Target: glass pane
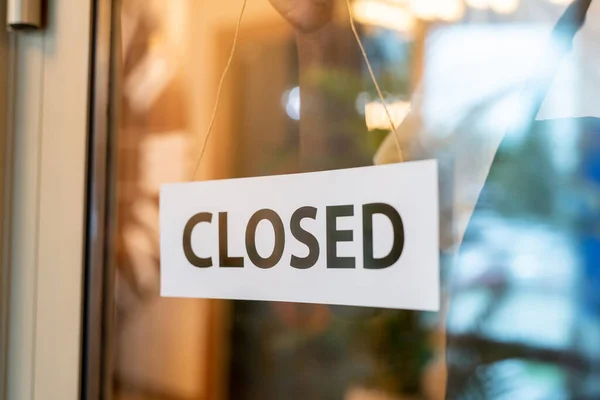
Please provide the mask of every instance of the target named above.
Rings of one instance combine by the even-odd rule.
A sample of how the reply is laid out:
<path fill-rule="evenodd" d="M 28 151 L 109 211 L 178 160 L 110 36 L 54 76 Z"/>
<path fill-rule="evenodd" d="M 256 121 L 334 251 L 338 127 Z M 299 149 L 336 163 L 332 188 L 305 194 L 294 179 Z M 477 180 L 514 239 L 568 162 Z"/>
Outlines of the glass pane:
<path fill-rule="evenodd" d="M 245 10 L 231 66 L 224 82 L 214 126 L 203 158 L 198 162 L 216 101 L 217 88 L 231 50 L 242 0 L 121 0 L 115 14 L 114 129 L 111 133 L 115 179 L 108 197 L 115 208 L 111 222 L 115 234 L 107 239 L 113 251 L 115 322 L 112 353 L 111 392 L 116 399 L 346 399 L 351 400 L 473 398 L 563 399 L 600 397 L 600 191 L 600 141 L 598 56 L 600 5 L 595 1 L 543 0 L 354 0 L 348 3 L 391 118 L 398 127 L 401 156 L 390 130 L 390 123 L 351 28 L 346 1 L 287 0 L 250 1 Z M 435 158 L 440 164 L 440 219 L 443 302 L 440 313 L 289 303 L 160 298 L 159 289 L 158 198 L 162 183 L 286 174 L 399 162 Z M 390 182 L 389 189 L 401 196 L 404 190 Z"/>

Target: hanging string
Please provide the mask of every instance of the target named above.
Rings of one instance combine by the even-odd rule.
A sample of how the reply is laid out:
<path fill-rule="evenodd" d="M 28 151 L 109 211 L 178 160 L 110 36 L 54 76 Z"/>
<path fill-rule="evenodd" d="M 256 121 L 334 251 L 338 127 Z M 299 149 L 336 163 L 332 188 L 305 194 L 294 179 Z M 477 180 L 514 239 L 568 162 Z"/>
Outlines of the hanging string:
<path fill-rule="evenodd" d="M 215 123 L 217 113 L 223 84 L 231 65 L 235 53 L 241 24 L 248 0 L 243 0 L 242 7 L 237 22 L 233 41 L 229 57 L 224 70 L 221 76 L 217 91 L 216 98 L 208 129 L 203 142 L 200 154 L 197 161 L 192 178 L 194 180 L 202 160 Z M 346 0 L 347 9 L 351 27 L 353 33 L 361 52 L 367 66 L 370 77 L 376 89 L 379 98 L 389 120 L 392 135 L 394 138 L 397 149 L 400 162 L 404 161 L 400 143 L 396 131 L 397 128 L 390 113 L 381 90 L 374 73 L 370 62 L 356 28 L 350 2 L 350 0 Z"/>
<path fill-rule="evenodd" d="M 399 139 L 397 133 L 395 124 L 387 106 L 382 92 L 375 76 L 370 62 L 360 38 L 355 25 L 350 0 L 346 0 L 346 4 L 350 22 L 351 28 L 362 54 L 369 72 L 372 81 L 376 89 L 379 98 L 389 120 L 392 135 L 394 138 L 398 153 L 399 161 L 403 162 L 403 156 Z"/>
<path fill-rule="evenodd" d="M 237 22 L 235 30 L 234 37 L 228 60 L 220 79 L 218 87 L 214 106 L 208 129 L 203 142 L 200 154 L 197 161 L 192 178 L 193 181 L 197 174 L 207 146 L 216 118 L 223 84 L 231 65 L 234 56 L 242 20 L 247 4 L 248 0 L 243 0 L 242 7 Z"/>

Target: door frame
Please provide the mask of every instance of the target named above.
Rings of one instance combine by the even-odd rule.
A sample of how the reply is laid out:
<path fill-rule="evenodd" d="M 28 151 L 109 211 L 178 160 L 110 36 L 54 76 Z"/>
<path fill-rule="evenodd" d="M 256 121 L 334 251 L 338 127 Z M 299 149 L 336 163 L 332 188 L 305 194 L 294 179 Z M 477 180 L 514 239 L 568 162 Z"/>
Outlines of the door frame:
<path fill-rule="evenodd" d="M 85 234 L 87 212 L 86 208 L 89 110 L 92 0 L 52 0 L 47 3 L 46 25 L 44 31 L 15 34 L 15 74 L 11 81 L 15 88 L 8 101 L 11 106 L 9 118 L 12 122 L 9 136 L 13 138 L 11 171 L 9 244 L 10 300 L 8 306 L 8 342 L 6 398 L 10 400 L 55 398 L 68 400 L 80 398 L 83 275 Z"/>
<path fill-rule="evenodd" d="M 81 396 L 84 400 L 112 399 L 112 339 L 114 291 L 114 270 L 109 267 L 112 252 L 109 238 L 113 237 L 111 221 L 114 221 L 112 202 L 108 196 L 112 191 L 110 187 L 114 171 L 110 160 L 116 157 L 115 150 L 110 133 L 117 122 L 113 112 L 118 109 L 115 102 L 118 98 L 112 88 L 117 85 L 113 81 L 118 76 L 112 71 L 117 61 L 113 57 L 117 52 L 115 14 L 120 4 L 120 0 L 94 0 L 92 17 L 91 46 L 89 109 L 89 133 L 87 181 L 88 185 L 86 213 L 89 220 L 86 229 L 83 296 Z"/>
<path fill-rule="evenodd" d="M 7 330 L 9 284 L 8 280 L 9 248 L 8 242 L 10 223 L 10 199 L 11 165 L 11 148 L 10 121 L 8 117 L 10 113 L 8 100 L 12 91 L 11 78 L 14 74 L 14 68 L 12 62 L 14 58 L 13 43 L 6 29 L 0 29 L 0 60 L 4 60 L 0 64 L 0 399 L 5 399 L 6 376 Z M 5 0 L 0 0 L 0 21 L 5 21 L 7 8 Z"/>

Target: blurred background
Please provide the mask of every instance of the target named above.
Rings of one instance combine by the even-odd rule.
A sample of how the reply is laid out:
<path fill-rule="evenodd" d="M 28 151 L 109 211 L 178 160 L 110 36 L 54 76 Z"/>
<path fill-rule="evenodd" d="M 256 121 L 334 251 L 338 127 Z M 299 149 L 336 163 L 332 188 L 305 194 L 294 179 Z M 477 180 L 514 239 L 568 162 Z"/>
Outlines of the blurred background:
<path fill-rule="evenodd" d="M 113 209 L 110 266 L 116 272 L 111 357 L 111 389 L 118 400 L 283 399 L 452 399 L 600 399 L 600 124 L 592 117 L 600 115 L 600 4 L 592 2 L 585 27 L 577 36 L 572 51 L 563 57 L 553 47 L 550 33 L 570 0 L 353 0 L 351 11 L 395 124 L 405 160 L 436 158 L 440 162 L 441 249 L 444 302 L 440 313 L 283 303 L 159 298 L 158 193 L 162 183 L 281 174 L 399 162 L 387 119 L 350 28 L 345 1 L 334 1 L 333 20 L 316 34 L 299 33 L 265 0 L 249 1 L 240 31 L 235 57 L 225 83 L 214 129 L 198 173 L 193 174 L 215 101 L 217 86 L 231 49 L 242 0 L 119 0 L 113 22 L 115 30 L 113 96 L 116 100 L 112 135 L 114 179 L 110 196 Z M 389 186 L 401 196 L 402 187 Z"/>

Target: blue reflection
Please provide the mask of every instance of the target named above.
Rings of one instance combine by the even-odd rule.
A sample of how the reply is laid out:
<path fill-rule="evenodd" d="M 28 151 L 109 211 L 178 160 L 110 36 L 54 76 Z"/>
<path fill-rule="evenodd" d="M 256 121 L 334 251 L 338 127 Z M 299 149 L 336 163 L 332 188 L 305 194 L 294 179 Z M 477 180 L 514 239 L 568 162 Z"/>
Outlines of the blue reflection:
<path fill-rule="evenodd" d="M 600 158 L 600 120 L 592 117 L 564 120 L 535 121 L 525 130 L 520 141 L 505 139 L 500 146 L 467 231 L 453 276 L 451 291 L 453 295 L 448 321 L 448 352 L 449 370 L 448 393 L 451 398 L 460 398 L 482 384 L 489 386 L 485 398 L 505 398 L 494 391 L 502 389 L 526 399 L 567 398 L 598 398 L 600 394 L 594 382 L 600 381 L 600 370 L 592 367 L 600 362 L 600 214 L 598 206 L 600 187 L 595 165 Z M 534 362 L 554 369 L 552 385 L 563 382 L 560 388 L 549 388 L 547 393 L 525 365 Z M 563 140 L 572 143 L 573 168 L 556 154 L 561 153 Z M 503 380 L 501 372 L 509 361 L 517 364 L 511 383 Z M 522 381 L 525 387 L 510 389 L 515 381 Z"/>

